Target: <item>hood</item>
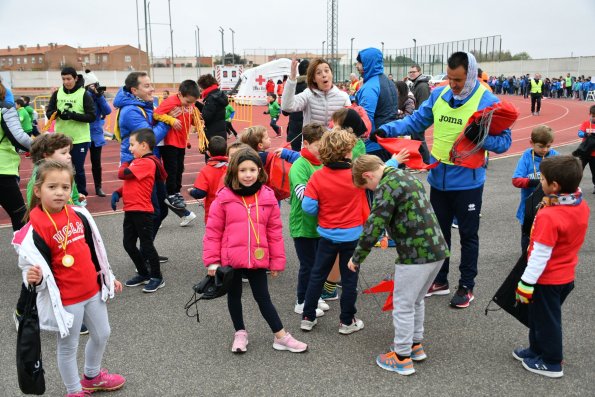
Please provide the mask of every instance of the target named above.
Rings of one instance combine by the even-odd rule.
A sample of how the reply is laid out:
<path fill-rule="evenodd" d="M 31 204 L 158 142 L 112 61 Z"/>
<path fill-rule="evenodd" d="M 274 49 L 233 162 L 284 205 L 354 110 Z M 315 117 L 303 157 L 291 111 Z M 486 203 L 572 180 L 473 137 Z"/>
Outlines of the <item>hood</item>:
<path fill-rule="evenodd" d="M 118 108 L 122 108 L 126 106 L 139 106 L 143 108 L 147 108 L 152 109 L 153 107 L 153 101 L 142 101 L 131 93 L 132 92 L 126 91 L 123 86 L 118 92 L 115 97 L 113 101 L 113 105 Z"/>
<path fill-rule="evenodd" d="M 209 100 L 214 101 L 218 103 L 224 107 L 226 107 L 229 103 L 227 95 L 222 91 L 220 89 L 216 89 L 208 94 L 206 99 L 208 98 Z"/>
<path fill-rule="evenodd" d="M 301 75 L 297 77 L 297 81 L 298 85 L 300 83 L 304 83 L 308 82 L 305 80 L 307 80 L 307 76 L 303 75 L 303 76 Z"/>
<path fill-rule="evenodd" d="M 416 78 L 418 79 L 412 80 L 414 84 L 417 84 L 421 82 L 425 82 L 429 83 L 430 77 L 431 76 L 421 75 Z"/>
<path fill-rule="evenodd" d="M 364 71 L 364 82 L 374 76 L 379 75 L 384 73 L 383 58 L 382 53 L 379 49 L 375 48 L 368 48 L 359 52 L 357 59 L 362 63 Z"/>

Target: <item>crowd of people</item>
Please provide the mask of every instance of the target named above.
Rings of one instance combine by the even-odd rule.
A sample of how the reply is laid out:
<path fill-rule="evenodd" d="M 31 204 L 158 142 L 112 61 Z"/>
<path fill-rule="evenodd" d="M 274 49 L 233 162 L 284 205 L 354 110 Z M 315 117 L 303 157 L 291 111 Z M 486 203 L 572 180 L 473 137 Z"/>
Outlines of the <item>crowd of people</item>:
<path fill-rule="evenodd" d="M 544 97 L 553 98 L 564 98 L 586 101 L 588 92 L 595 90 L 595 82 L 591 82 L 591 78 L 584 75 L 578 76 L 572 76 L 568 72 L 566 76 L 552 77 L 546 77 L 543 82 L 543 93 Z M 504 95 L 521 95 L 527 98 L 530 93 L 530 73 L 519 77 L 514 76 L 490 76 L 488 82 L 494 93 Z"/>
<path fill-rule="evenodd" d="M 475 123 L 464 125 L 475 112 L 501 102 L 481 81 L 482 73 L 472 53 L 457 52 L 448 57 L 448 84 L 431 90 L 418 65 L 409 68 L 410 86 L 393 82 L 385 74 L 380 50 L 372 47 L 358 52 L 356 67 L 362 79 L 353 74 L 346 93 L 334 84 L 332 66 L 324 59 L 294 61 L 280 92 L 266 91 L 271 128 L 280 136 L 276 122 L 280 113 L 291 115 L 287 132 L 292 147 L 269 152 L 272 142 L 266 127 L 253 125 L 239 134 L 237 142 L 227 143 L 233 109 L 212 74 L 181 82 L 177 91 L 155 107 L 153 85 L 147 72 L 131 72 L 113 100 L 117 111 L 116 137 L 120 140 L 119 188 L 110 195 L 113 210 L 123 201 L 123 245 L 134 267 L 122 283 L 113 275 L 100 231 L 84 204 L 87 194 L 84 166 L 87 151 L 91 151 L 96 194 L 105 197 L 101 182 L 101 122 L 108 112 L 99 83 L 91 71 L 79 76 L 72 67 L 61 70 L 63 85 L 52 96 L 46 114 L 55 131 L 32 140 L 25 122 L 22 127 L 12 94 L 1 85 L 2 123 L 0 130 L 0 181 L 3 191 L 0 203 L 10 216 L 15 233 L 13 242 L 25 280 L 14 316 L 18 327 L 30 289 L 35 287 L 41 328 L 58 332 L 58 369 L 70 397 L 123 387 L 126 378 L 100 368 L 110 331 L 106 302 L 125 286 L 156 294 L 166 283 L 160 264 L 168 260 L 154 248 L 161 222 L 171 209 L 186 225 L 197 216 L 186 208 L 181 181 L 190 133 L 196 133 L 206 162 L 187 194 L 204 201 L 205 230 L 201 256 L 207 275 L 232 274 L 226 287 L 228 308 L 234 330 L 231 352 L 247 353 L 249 336 L 243 318 L 242 289 L 248 282 L 260 312 L 271 330 L 274 350 L 301 353 L 309 347 L 286 330 L 268 291 L 268 276 L 275 277 L 285 270 L 286 255 L 281 226 L 286 220 L 299 262 L 295 309 L 301 330 L 311 333 L 330 307 L 326 301 L 340 299 L 339 333 L 347 335 L 363 330 L 365 322 L 356 316 L 358 271 L 375 245 L 386 238 L 396 247 L 393 300 L 394 339 L 387 352 L 376 357 L 377 366 L 406 376 L 415 372 L 414 363 L 429 358 L 424 350 L 424 298 L 449 294 L 452 308 L 467 309 L 474 299 L 479 255 L 479 230 L 486 166 L 471 167 L 455 163 L 450 155 L 457 138 L 464 136 L 482 152 L 505 153 L 512 143 L 510 128 L 486 133 Z M 523 227 L 522 250 L 527 253 L 527 265 L 514 293 L 518 302 L 529 306 L 529 347 L 514 349 L 513 354 L 528 371 L 550 377 L 563 376 L 561 305 L 573 288 L 574 272 L 588 225 L 589 209 L 579 187 L 585 165 L 595 168 L 594 106 L 578 134 L 585 139 L 576 157 L 559 155 L 550 149 L 554 135 L 547 125 L 533 129 L 530 148 L 522 155 L 511 182 L 522 191 L 517 217 Z M 19 150 L 27 150 L 35 164 L 25 203 L 19 191 Z M 273 183 L 270 172 L 277 157 L 292 164 L 288 174 L 290 186 L 286 197 Z M 450 276 L 451 224 L 457 219 L 461 246 L 458 281 Z M 405 149 L 395 153 L 386 149 L 384 141 L 403 135 L 419 142 L 419 154 Z M 428 171 L 429 192 L 406 165 L 416 155 Z M 89 332 L 85 350 L 83 378 L 78 377 L 77 352 L 80 334 Z M 281 219 L 281 200 L 289 196 L 289 220 Z M 425 144 L 425 131 L 434 125 L 432 148 Z M 541 202 L 538 211 L 528 200 Z"/>

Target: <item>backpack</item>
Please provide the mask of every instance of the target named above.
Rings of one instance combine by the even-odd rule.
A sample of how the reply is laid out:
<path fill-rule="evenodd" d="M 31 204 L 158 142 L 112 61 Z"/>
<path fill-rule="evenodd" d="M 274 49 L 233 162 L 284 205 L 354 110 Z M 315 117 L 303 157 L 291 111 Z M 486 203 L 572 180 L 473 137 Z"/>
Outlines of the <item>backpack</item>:
<path fill-rule="evenodd" d="M 278 201 L 289 198 L 291 192 L 290 188 L 289 173 L 292 164 L 278 157 L 273 153 L 268 153 L 265 165 L 265 170 L 268 174 L 268 182 L 265 184 L 273 189 L 276 198 Z"/>
<path fill-rule="evenodd" d="M 117 108 L 116 115 L 116 119 L 114 127 L 114 132 L 113 130 L 114 137 L 117 141 L 121 143 L 122 139 L 121 135 L 121 131 L 119 125 L 120 114 L 121 108 Z M 140 110 L 145 118 L 148 119 L 147 113 L 146 112 L 142 107 L 138 106 L 137 106 Z"/>
<path fill-rule="evenodd" d="M 3 132 L 3 136 L 0 140 L 0 144 L 6 138 L 7 138 L 15 149 L 15 150 L 19 150 L 23 151 L 28 152 L 30 149 L 20 144 L 18 140 L 16 139 L 7 125 L 3 117 L 0 114 L 0 124 Z"/>

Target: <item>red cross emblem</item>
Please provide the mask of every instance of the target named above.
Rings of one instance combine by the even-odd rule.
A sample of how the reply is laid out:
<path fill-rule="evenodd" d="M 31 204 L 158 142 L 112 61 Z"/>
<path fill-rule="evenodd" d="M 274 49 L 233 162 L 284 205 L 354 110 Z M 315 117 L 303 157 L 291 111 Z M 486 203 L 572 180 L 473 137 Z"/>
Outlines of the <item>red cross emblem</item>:
<path fill-rule="evenodd" d="M 260 85 L 262 85 L 266 80 L 264 79 L 262 75 L 259 75 L 257 79 L 256 78 L 256 82 Z"/>

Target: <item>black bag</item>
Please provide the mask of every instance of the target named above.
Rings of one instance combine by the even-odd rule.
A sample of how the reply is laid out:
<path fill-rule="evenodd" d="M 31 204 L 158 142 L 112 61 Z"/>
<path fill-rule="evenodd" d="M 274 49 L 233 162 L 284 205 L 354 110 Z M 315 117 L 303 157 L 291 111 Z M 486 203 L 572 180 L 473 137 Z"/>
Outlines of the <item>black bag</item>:
<path fill-rule="evenodd" d="M 23 315 L 19 325 L 16 350 L 16 359 L 19 387 L 24 394 L 29 394 L 42 395 L 45 391 L 45 385 L 44 372 L 42 364 L 42 358 L 39 321 L 36 304 L 37 294 L 33 286 L 29 286 L 27 301 Z"/>
<path fill-rule="evenodd" d="M 527 266 L 527 253 L 523 253 L 509 274 L 486 307 L 485 314 L 487 315 L 490 310 L 489 307 L 492 301 L 514 317 L 525 326 L 529 327 L 528 322 L 528 314 L 529 304 L 522 304 L 516 301 L 516 289 L 523 273 Z"/>
<path fill-rule="evenodd" d="M 186 304 L 184 307 L 188 317 L 195 317 L 194 315 L 190 315 L 189 311 L 193 304 L 196 308 L 196 314 L 197 322 L 199 322 L 198 306 L 197 305 L 198 301 L 204 299 L 208 300 L 217 298 L 225 295 L 229 289 L 234 276 L 234 269 L 230 266 L 218 266 L 215 276 L 207 276 L 193 286 L 194 294 Z M 197 294 L 202 295 L 197 298 Z"/>

